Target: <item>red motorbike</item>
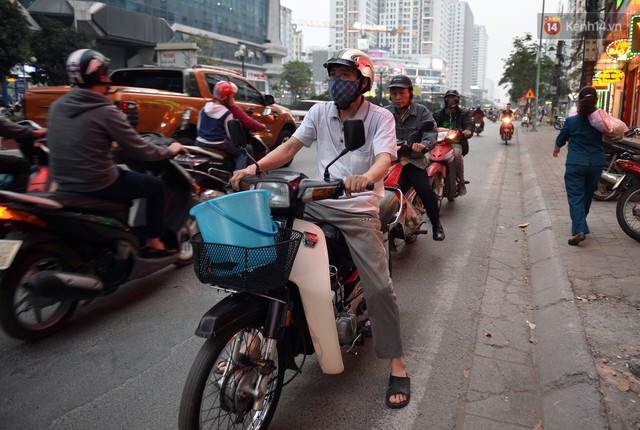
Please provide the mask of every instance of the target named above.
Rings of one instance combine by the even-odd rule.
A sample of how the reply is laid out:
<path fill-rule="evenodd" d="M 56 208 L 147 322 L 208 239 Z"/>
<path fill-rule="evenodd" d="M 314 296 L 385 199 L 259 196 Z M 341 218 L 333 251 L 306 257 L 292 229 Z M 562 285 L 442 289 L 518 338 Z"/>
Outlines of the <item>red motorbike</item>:
<path fill-rule="evenodd" d="M 438 129 L 437 145 L 426 154 L 429 165 L 427 169 L 427 173 L 432 187 L 437 197 L 439 207 L 444 197 L 453 202 L 458 195 L 458 185 L 454 162 L 455 156 L 452 144 L 459 142 L 460 134 L 458 131 L 440 127 Z"/>
<path fill-rule="evenodd" d="M 613 188 L 613 192 L 622 193 L 617 203 L 616 212 L 617 221 L 624 232 L 630 237 L 640 242 L 640 155 L 625 153 L 615 163 L 624 174 Z"/>
<path fill-rule="evenodd" d="M 503 117 L 500 129 L 501 138 L 504 142 L 506 146 L 513 136 L 514 128 L 511 117 L 510 116 Z"/>
<path fill-rule="evenodd" d="M 425 210 L 423 203 L 412 185 L 403 193 L 400 183 L 400 179 L 403 168 L 407 161 L 396 160 L 391 166 L 384 179 L 385 192 L 385 196 L 381 202 L 381 220 L 389 220 L 386 225 L 386 229 L 389 235 L 389 247 L 392 251 L 396 250 L 396 239 L 404 240 L 407 243 L 414 243 L 418 234 L 426 234 L 428 230 L 420 230 L 420 227 L 425 223 L 422 221 Z M 403 147 L 408 147 L 412 146 L 405 141 L 397 141 L 399 149 Z"/>

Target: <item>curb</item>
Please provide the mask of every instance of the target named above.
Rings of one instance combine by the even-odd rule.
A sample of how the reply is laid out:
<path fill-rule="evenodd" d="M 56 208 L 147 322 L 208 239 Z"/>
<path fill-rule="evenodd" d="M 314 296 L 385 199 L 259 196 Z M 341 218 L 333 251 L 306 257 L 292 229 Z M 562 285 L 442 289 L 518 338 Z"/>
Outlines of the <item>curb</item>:
<path fill-rule="evenodd" d="M 526 232 L 530 266 L 529 272 L 536 327 L 535 332 L 538 343 L 534 349 L 534 365 L 537 369 L 542 399 L 542 410 L 545 429 L 608 429 L 603 399 L 599 387 L 599 379 L 574 298 L 571 285 L 559 249 L 559 243 L 552 228 L 551 221 L 524 139 L 518 139 L 524 189 L 524 218 L 529 224 Z"/>

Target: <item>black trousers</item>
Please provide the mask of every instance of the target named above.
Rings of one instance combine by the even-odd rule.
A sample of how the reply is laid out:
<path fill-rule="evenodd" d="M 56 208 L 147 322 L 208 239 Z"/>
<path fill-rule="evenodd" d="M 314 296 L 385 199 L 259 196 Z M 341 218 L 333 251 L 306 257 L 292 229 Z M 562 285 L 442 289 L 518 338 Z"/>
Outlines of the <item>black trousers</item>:
<path fill-rule="evenodd" d="M 410 163 L 404 165 L 401 175 L 401 187 L 403 191 L 413 186 L 417 194 L 422 201 L 429 219 L 432 225 L 437 226 L 439 223 L 439 210 L 437 202 L 437 197 L 430 184 L 426 170 L 421 169 Z"/>
<path fill-rule="evenodd" d="M 116 200 L 124 200 L 128 201 L 140 198 L 146 198 L 146 203 L 147 234 L 149 238 L 156 238 L 161 237 L 164 230 L 165 204 L 165 186 L 163 180 L 154 176 L 136 172 L 124 170 L 119 170 L 120 174 L 117 180 L 111 185 L 103 189 L 96 191 L 84 193 L 93 197 Z"/>
<path fill-rule="evenodd" d="M 25 158 L 7 155 L 0 155 L 0 173 L 6 174 L 10 174 L 14 177 L 11 184 L 8 188 L 8 190 L 22 193 L 26 192 L 31 172 L 30 164 Z"/>

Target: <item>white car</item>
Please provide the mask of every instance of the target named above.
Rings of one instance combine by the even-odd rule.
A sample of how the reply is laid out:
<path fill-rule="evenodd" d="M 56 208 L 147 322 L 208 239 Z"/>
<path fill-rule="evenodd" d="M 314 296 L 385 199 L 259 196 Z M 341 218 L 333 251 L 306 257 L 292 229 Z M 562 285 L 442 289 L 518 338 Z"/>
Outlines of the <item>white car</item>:
<path fill-rule="evenodd" d="M 311 107 L 318 103 L 324 103 L 327 101 L 317 100 L 297 100 L 290 109 L 291 113 L 293 116 L 297 126 L 299 126 Z"/>

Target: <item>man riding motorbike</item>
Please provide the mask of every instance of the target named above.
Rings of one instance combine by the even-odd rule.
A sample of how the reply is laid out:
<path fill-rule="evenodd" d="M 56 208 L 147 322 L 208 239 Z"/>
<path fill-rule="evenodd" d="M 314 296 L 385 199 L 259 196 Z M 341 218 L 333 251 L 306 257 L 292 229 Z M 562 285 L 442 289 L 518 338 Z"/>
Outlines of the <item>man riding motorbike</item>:
<path fill-rule="evenodd" d="M 29 161 L 22 157 L 7 155 L 0 155 L 0 173 L 13 175 L 12 182 L 7 190 L 23 193 L 27 191 L 28 184 L 31 172 L 31 165 Z M 41 128 L 36 130 L 32 130 L 28 127 L 14 123 L 7 119 L 0 118 L 0 137 L 13 138 L 23 138 L 27 137 L 40 138 L 47 134 L 47 128 Z"/>
<path fill-rule="evenodd" d="M 430 149 L 436 145 L 437 136 L 436 125 L 431 112 L 422 105 L 413 103 L 413 87 L 411 79 L 404 75 L 398 75 L 392 79 L 389 86 L 391 105 L 385 107 L 393 114 L 396 126 L 396 139 L 405 140 L 412 145 L 411 149 L 403 152 L 402 149 L 398 154 L 399 158 L 404 158 L 409 162 L 403 166 L 401 177 L 402 186 L 407 188 L 412 185 L 422 201 L 433 228 L 433 240 L 440 241 L 445 240 L 445 234 L 439 218 L 439 210 L 437 198 L 426 173 L 427 162 L 422 152 L 425 148 Z M 416 135 L 423 122 L 429 122 L 433 123 L 433 130 Z"/>
<path fill-rule="evenodd" d="M 434 112 L 433 116 L 436 121 L 438 126 L 460 131 L 460 142 L 452 144 L 455 156 L 456 170 L 457 179 L 459 184 L 458 191 L 461 196 L 466 194 L 466 183 L 464 177 L 464 168 L 463 157 L 468 153 L 469 149 L 468 139 L 473 135 L 474 125 L 468 110 L 459 108 L 460 95 L 457 90 L 448 90 L 444 96 L 444 108 Z"/>
<path fill-rule="evenodd" d="M 375 75 L 373 63 L 364 52 L 353 49 L 343 49 L 332 55 L 325 64 L 329 77 L 329 93 L 334 103 L 317 104 L 312 107 L 292 137 L 260 160 L 260 170 L 269 171 L 285 164 L 302 148 L 316 145 L 318 157 L 318 171 L 321 179 L 326 166 L 345 148 L 343 136 L 343 122 L 350 119 L 362 119 L 366 131 L 367 141 L 357 152 L 341 158 L 329 167 L 333 177 L 345 178 L 346 198 L 324 200 L 306 204 L 305 218 L 315 222 L 327 222 L 339 228 L 344 235 L 361 278 L 370 319 L 377 358 L 390 360 L 390 375 L 385 402 L 389 408 L 403 408 L 410 403 L 410 380 L 406 373 L 399 320 L 399 313 L 392 281 L 390 277 L 379 218 L 379 200 L 384 196 L 383 179 L 397 153 L 393 117 L 390 112 L 365 100 L 364 94 L 372 88 Z M 257 165 L 253 165 L 234 173 L 230 183 L 237 190 L 242 177 L 255 174 Z M 368 182 L 375 182 L 374 191 L 367 191 Z"/>
<path fill-rule="evenodd" d="M 480 132 L 484 131 L 484 125 L 485 127 L 484 119 L 485 115 L 482 109 L 481 110 L 481 105 L 478 104 L 472 114 L 472 116 L 474 124 L 476 123 L 480 123 Z"/>
<path fill-rule="evenodd" d="M 514 113 L 511 109 L 511 104 L 507 103 L 505 108 L 502 112 L 500 116 L 501 124 L 499 131 L 499 135 L 502 137 L 504 129 L 504 124 L 501 120 L 506 117 L 510 118 L 512 122 L 514 118 Z"/>
<path fill-rule="evenodd" d="M 125 114 L 121 113 L 107 97 L 111 83 L 108 70 L 109 60 L 99 52 L 87 48 L 72 52 L 66 62 L 67 70 L 71 83 L 76 87 L 52 104 L 48 124 L 48 144 L 50 151 L 50 171 L 60 191 L 76 192 L 98 198 L 120 200 L 147 199 L 146 208 L 148 238 L 142 255 L 148 258 L 159 258 L 171 255 L 178 251 L 166 249 L 160 238 L 164 228 L 165 200 L 165 188 L 162 180 L 154 176 L 120 169 L 115 165 L 111 149 L 114 141 L 133 158 L 151 161 L 166 159 L 186 150 L 181 144 L 174 142 L 168 147 L 157 146 L 143 140 L 128 122 Z"/>

